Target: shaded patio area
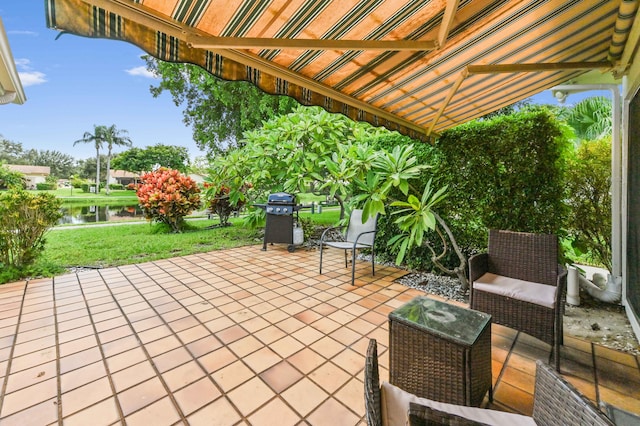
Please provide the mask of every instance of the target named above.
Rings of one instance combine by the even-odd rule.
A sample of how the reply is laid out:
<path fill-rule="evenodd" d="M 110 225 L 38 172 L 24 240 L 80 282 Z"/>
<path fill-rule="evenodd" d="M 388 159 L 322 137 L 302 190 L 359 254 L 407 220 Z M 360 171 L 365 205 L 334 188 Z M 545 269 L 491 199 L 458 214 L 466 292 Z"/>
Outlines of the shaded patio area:
<path fill-rule="evenodd" d="M 284 246 L 269 246 L 265 253 L 258 245 L 133 265 L 80 272 L 51 278 L 0 286 L 0 421 L 3 425 L 24 424 L 115 424 L 296 425 L 364 425 L 363 375 L 364 357 L 369 337 L 378 339 L 382 380 L 388 379 L 388 313 L 422 293 L 393 282 L 407 271 L 380 266 L 373 278 L 368 263 L 358 263 L 355 288 L 351 284 L 341 251 L 327 251 L 322 275 L 318 274 L 318 252 L 301 250 L 289 254 Z M 563 375 L 594 401 L 605 401 L 640 414 L 640 358 L 566 336 L 562 354 Z M 535 359 L 549 359 L 550 347 L 528 336 L 494 324 L 492 328 L 492 361 L 495 400 L 491 408 L 530 414 L 532 409 Z"/>

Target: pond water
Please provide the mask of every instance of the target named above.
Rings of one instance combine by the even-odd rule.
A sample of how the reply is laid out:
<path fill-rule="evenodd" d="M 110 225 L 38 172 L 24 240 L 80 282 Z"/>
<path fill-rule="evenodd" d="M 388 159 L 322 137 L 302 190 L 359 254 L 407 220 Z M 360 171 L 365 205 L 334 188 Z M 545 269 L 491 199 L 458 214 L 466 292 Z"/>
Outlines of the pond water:
<path fill-rule="evenodd" d="M 135 220 L 142 220 L 145 218 L 140 207 L 137 205 L 113 206 L 77 205 L 63 205 L 61 209 L 63 216 L 58 222 L 58 224 L 77 224 L 103 222 Z"/>
<path fill-rule="evenodd" d="M 105 206 L 70 204 L 63 204 L 61 210 L 63 217 L 58 221 L 57 225 L 68 224 L 79 224 L 103 222 L 125 221 L 146 220 L 142 210 L 138 204 L 128 205 Z M 199 216 L 206 215 L 206 210 L 199 210 L 193 212 L 190 216 Z"/>

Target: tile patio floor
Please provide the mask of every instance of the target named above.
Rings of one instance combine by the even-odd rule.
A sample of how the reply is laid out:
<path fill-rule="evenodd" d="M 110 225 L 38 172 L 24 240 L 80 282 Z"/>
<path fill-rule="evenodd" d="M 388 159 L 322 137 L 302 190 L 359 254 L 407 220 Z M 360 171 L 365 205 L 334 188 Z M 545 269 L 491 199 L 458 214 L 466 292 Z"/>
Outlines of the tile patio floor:
<path fill-rule="evenodd" d="M 191 424 L 196 425 L 364 425 L 363 382 L 364 355 L 369 337 L 378 339 L 382 379 L 388 378 L 387 313 L 421 293 L 393 282 L 405 272 L 392 268 L 378 267 L 375 279 L 370 276 L 370 264 L 358 263 L 356 287 L 352 287 L 340 252 L 328 250 L 324 275 L 317 274 L 318 253 L 301 250 L 289 254 L 284 246 L 272 245 L 264 253 L 259 245 L 134 265 L 81 272 L 43 279 L 0 286 L 0 424 L 9 425 Z M 603 400 L 640 413 L 640 359 L 566 336 L 562 362 L 563 374 L 593 400 Z M 494 408 L 531 414 L 535 358 L 549 358 L 549 347 L 528 336 L 493 325 Z"/>

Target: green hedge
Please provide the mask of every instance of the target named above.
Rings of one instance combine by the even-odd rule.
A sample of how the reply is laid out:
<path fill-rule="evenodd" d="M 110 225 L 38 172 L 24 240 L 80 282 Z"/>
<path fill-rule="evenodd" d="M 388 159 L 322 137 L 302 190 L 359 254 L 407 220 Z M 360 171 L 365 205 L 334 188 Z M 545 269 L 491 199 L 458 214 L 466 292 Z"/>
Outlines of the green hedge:
<path fill-rule="evenodd" d="M 468 123 L 443 132 L 433 147 L 414 142 L 420 163 L 431 165 L 420 181 L 411 183 L 422 190 L 429 177 L 433 177 L 435 187 L 448 186 L 448 198 L 436 209 L 448 224 L 465 255 L 469 256 L 486 248 L 488 228 L 562 234 L 567 215 L 566 196 L 565 161 L 571 149 L 570 138 L 564 134 L 564 125 L 545 109 L 537 108 Z M 387 241 L 398 232 L 393 224 L 394 216 L 380 217 L 376 249 L 381 259 L 395 259 L 387 246 Z M 423 246 L 412 250 L 406 257 L 406 266 L 422 270 L 433 270 L 430 251 Z M 428 237 L 438 251 L 442 247 L 439 236 L 434 233 Z M 452 267 L 460 262 L 452 252 L 444 263 Z"/>
<path fill-rule="evenodd" d="M 57 185 L 53 183 L 36 183 L 36 189 L 39 190 L 55 190 Z"/>

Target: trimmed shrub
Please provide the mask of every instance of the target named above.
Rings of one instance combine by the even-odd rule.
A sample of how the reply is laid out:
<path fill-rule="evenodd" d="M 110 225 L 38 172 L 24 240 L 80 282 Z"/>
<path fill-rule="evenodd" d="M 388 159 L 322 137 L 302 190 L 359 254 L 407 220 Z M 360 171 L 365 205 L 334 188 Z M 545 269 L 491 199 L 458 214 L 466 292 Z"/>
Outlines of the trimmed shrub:
<path fill-rule="evenodd" d="M 200 190 L 194 180 L 176 170 L 161 168 L 155 171 L 144 174 L 141 178 L 141 184 L 137 191 L 138 200 L 145 215 L 148 219 L 167 224 L 174 233 L 181 232 L 184 227 L 184 217 L 200 207 Z"/>
<path fill-rule="evenodd" d="M 125 187 L 121 184 L 109 184 L 109 189 L 114 190 L 123 190 L 124 188 Z"/>
<path fill-rule="evenodd" d="M 31 193 L 21 190 L 13 190 L 0 194 L 0 262 L 4 267 L 21 269 L 31 265 L 44 248 L 45 242 L 44 235 L 47 230 L 54 225 L 61 216 L 60 209 L 62 201 L 51 194 L 45 193 Z"/>
<path fill-rule="evenodd" d="M 52 183 L 36 183 L 36 189 L 39 190 L 52 190 L 56 189 L 56 184 Z"/>

